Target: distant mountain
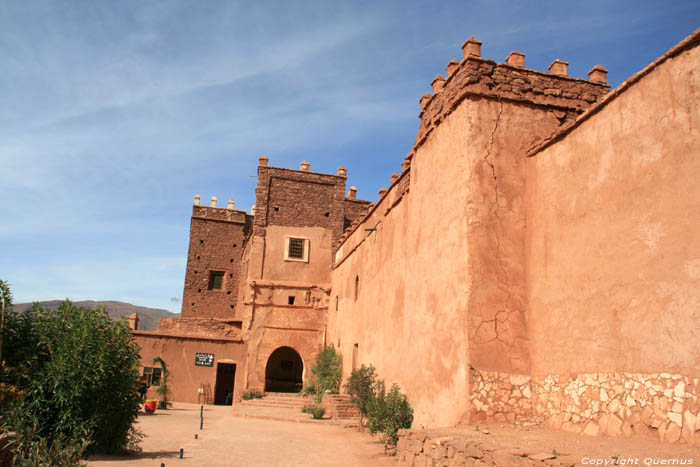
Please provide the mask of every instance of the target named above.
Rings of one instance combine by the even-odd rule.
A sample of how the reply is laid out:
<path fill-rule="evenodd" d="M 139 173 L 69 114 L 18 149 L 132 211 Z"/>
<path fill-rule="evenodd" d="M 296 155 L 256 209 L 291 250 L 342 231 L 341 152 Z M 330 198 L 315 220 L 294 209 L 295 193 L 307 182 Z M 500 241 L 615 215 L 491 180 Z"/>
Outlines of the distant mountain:
<path fill-rule="evenodd" d="M 139 317 L 139 330 L 153 331 L 157 329 L 157 325 L 160 318 L 165 317 L 174 317 L 178 315 L 163 309 L 157 309 L 138 306 L 123 302 L 115 301 L 96 301 L 89 300 L 83 301 L 72 302 L 77 306 L 89 308 L 96 308 L 103 305 L 112 319 L 116 321 L 133 313 L 137 313 Z M 39 305 L 44 308 L 57 309 L 64 300 L 39 301 Z M 14 304 L 14 310 L 18 312 L 23 312 L 29 310 L 33 307 L 33 303 L 23 303 L 19 304 Z"/>

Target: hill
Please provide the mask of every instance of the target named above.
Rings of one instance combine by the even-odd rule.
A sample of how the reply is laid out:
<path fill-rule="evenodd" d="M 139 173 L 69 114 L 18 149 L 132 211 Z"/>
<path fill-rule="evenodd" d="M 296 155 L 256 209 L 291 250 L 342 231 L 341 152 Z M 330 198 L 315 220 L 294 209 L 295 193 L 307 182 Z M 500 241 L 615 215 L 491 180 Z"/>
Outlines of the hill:
<path fill-rule="evenodd" d="M 139 317 L 139 330 L 153 331 L 157 329 L 158 320 L 162 317 L 173 317 L 178 315 L 163 309 L 157 309 L 133 305 L 128 303 L 116 301 L 97 301 L 88 300 L 72 302 L 77 306 L 91 308 L 96 308 L 103 305 L 107 310 L 110 317 L 114 320 L 118 320 L 133 313 L 137 313 Z M 40 306 L 46 308 L 55 309 L 59 307 L 63 300 L 39 301 Z M 13 305 L 16 312 L 23 312 L 33 308 L 33 303 L 22 303 Z"/>

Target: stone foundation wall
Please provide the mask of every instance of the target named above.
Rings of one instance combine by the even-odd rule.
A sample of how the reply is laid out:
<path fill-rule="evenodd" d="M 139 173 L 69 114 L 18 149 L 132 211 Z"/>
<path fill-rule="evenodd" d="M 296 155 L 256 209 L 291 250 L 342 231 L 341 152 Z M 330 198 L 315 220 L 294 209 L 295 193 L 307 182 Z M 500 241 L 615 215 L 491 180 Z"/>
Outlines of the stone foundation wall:
<path fill-rule="evenodd" d="M 660 439 L 672 443 L 682 440 L 692 445 L 700 436 L 695 433 L 700 430 L 700 378 L 666 373 L 595 373 L 538 377 L 471 370 L 471 407 L 470 420 L 475 421 L 509 421 L 532 419 L 544 422 L 551 428 L 589 435 L 629 436 L 633 434 L 656 430 Z"/>
<path fill-rule="evenodd" d="M 524 375 L 513 375 L 497 372 L 485 372 L 472 369 L 470 373 L 471 390 L 470 395 L 471 408 L 470 419 L 474 421 L 481 421 L 485 420 L 514 422 L 516 420 L 530 419 L 533 412 L 531 377 Z"/>

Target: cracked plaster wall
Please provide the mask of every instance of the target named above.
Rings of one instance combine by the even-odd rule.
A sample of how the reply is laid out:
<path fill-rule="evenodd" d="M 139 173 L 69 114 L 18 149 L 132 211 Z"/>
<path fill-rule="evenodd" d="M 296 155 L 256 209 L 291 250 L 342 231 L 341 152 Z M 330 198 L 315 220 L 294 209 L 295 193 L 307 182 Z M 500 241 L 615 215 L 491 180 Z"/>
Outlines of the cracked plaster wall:
<path fill-rule="evenodd" d="M 528 160 L 531 183 L 529 226 L 529 315 L 533 375 L 621 371 L 647 373 L 663 372 L 699 376 L 700 370 L 700 160 L 698 127 L 700 111 L 700 47 L 696 46 L 659 65 L 562 139 Z"/>
<path fill-rule="evenodd" d="M 416 426 L 452 426 L 468 415 L 469 364 L 494 371 L 525 372 L 529 370 L 525 315 L 524 252 L 524 209 L 525 151 L 539 138 L 549 135 L 561 122 L 549 109 L 470 95 L 433 130 L 412 156 L 410 174 L 410 190 L 398 204 L 393 199 L 393 187 L 374 211 L 340 249 L 332 279 L 331 306 L 329 313 L 329 341 L 339 346 L 344 356 L 344 378 L 351 373 L 354 343 L 358 345 L 356 366 L 372 363 L 386 383 L 398 382 L 415 408 Z M 354 299 L 354 283 L 359 277 L 359 295 Z M 377 231 L 365 232 L 367 227 L 376 227 Z M 338 295 L 338 312 L 333 308 Z"/>

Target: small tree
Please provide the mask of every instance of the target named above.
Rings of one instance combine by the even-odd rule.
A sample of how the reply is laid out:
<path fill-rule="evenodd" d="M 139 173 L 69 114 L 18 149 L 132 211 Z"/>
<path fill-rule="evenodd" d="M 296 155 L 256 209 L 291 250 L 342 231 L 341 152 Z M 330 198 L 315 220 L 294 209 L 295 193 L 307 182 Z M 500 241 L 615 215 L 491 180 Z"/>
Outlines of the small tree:
<path fill-rule="evenodd" d="M 172 404 L 168 401 L 170 393 L 168 385 L 168 381 L 170 374 L 165 361 L 159 356 L 153 359 L 153 364 L 159 364 L 161 368 L 161 383 L 156 391 L 160 398 L 158 402 L 158 408 L 165 410 Z"/>
<path fill-rule="evenodd" d="M 56 310 L 41 309 L 37 304 L 31 312 L 21 314 L 9 312 L 3 331 L 3 354 L 6 364 L 1 371 L 3 381 L 16 386 L 23 395 L 16 403 L 3 408 L 4 422 L 33 427 L 31 434 L 37 438 L 29 443 L 46 441 L 49 451 L 54 449 L 53 443 L 58 441 L 85 446 L 92 452 L 119 453 L 133 446 L 136 434 L 132 427 L 139 411 L 138 382 L 139 350 L 126 323 L 111 321 L 104 308 L 95 309 L 79 308 L 67 300 Z"/>
<path fill-rule="evenodd" d="M 333 393 L 338 393 L 342 376 L 342 355 L 336 351 L 333 345 L 325 348 L 317 355 L 316 364 L 312 369 L 312 373 L 316 377 L 317 385 L 317 399 L 319 402 L 326 391 Z"/>
<path fill-rule="evenodd" d="M 363 418 L 368 416 L 370 405 L 375 396 L 376 384 L 376 377 L 375 368 L 371 365 L 368 367 L 362 364 L 360 368 L 353 370 L 345 386 L 345 392 L 351 396 L 351 400 L 356 406 L 360 414 L 359 427 L 362 428 L 363 424 Z"/>
<path fill-rule="evenodd" d="M 370 402 L 369 419 L 368 426 L 372 434 L 383 433 L 385 442 L 390 445 L 396 445 L 398 438 L 398 430 L 411 428 L 413 420 L 413 410 L 407 400 L 405 395 L 401 393 L 398 385 L 393 384 L 388 394 L 384 394 L 384 386 L 382 381 L 378 385 L 379 389 L 375 398 Z"/>

